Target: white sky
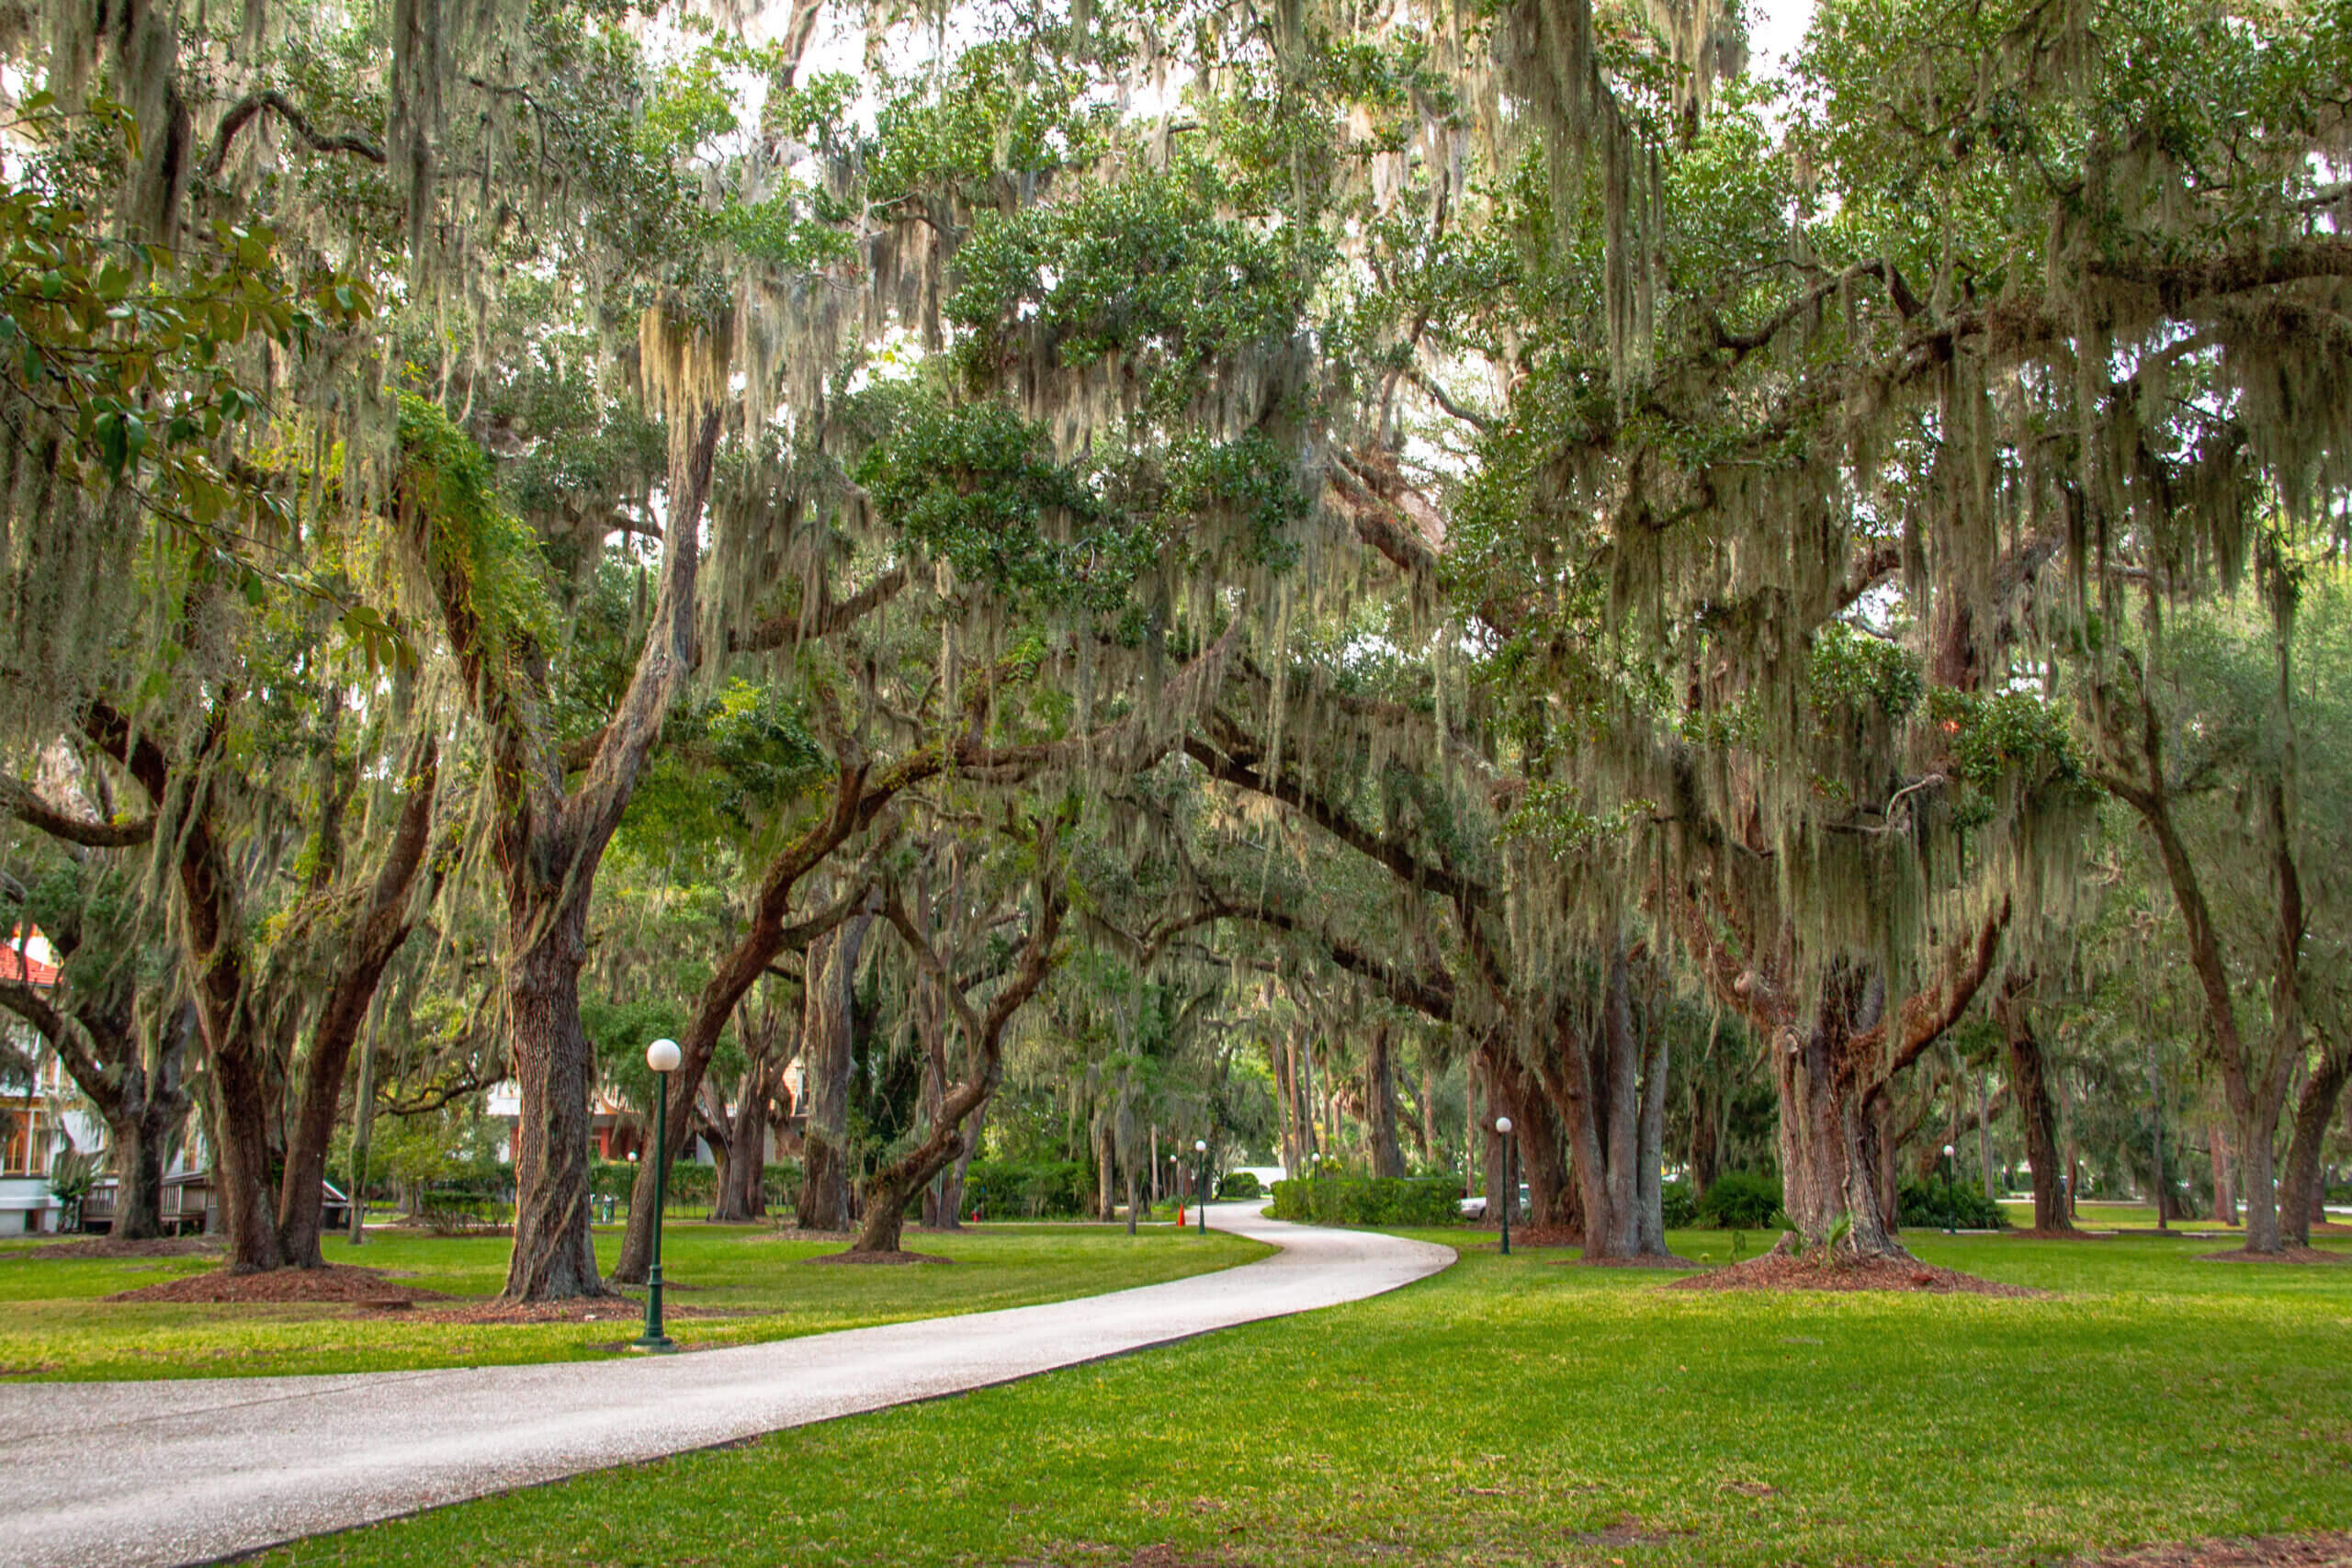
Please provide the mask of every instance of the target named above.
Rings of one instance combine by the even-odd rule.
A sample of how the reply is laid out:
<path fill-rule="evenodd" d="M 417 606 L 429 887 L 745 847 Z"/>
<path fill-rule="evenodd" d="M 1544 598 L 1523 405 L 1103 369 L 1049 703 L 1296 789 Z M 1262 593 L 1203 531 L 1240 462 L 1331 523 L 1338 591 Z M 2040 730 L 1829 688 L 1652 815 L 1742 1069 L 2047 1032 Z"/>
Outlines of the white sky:
<path fill-rule="evenodd" d="M 1777 63 L 1798 47 L 1814 12 L 1813 0 L 1747 0 L 1746 10 L 1749 28 L 1751 51 L 1759 68 Z"/>

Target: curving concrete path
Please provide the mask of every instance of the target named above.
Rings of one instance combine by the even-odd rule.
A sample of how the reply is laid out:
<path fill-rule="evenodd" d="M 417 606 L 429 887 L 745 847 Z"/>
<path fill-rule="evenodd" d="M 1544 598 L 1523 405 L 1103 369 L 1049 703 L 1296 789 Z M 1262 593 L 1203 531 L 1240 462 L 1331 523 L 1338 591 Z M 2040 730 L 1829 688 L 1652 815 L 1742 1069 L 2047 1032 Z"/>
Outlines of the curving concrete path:
<path fill-rule="evenodd" d="M 1054 1303 L 920 1321 L 664 1358 L 328 1376 L 0 1386 L 0 1562 L 20 1568 L 90 1568 L 198 1562 L 486 1494 L 989 1385 L 1230 1326 L 1374 1296 L 1440 1270 L 1454 1260 L 1452 1249 L 1385 1235 L 1286 1224 L 1240 1206 L 1213 1206 L 1211 1224 L 1279 1245 L 1282 1252 L 1252 1264 L 1162 1284 Z"/>

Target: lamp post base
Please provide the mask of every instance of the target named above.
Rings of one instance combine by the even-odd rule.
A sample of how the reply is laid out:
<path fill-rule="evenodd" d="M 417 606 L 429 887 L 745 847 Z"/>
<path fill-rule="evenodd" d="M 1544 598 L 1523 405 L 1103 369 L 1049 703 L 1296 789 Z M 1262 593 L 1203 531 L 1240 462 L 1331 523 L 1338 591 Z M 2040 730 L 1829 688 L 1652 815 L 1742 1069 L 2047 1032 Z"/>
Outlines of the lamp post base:
<path fill-rule="evenodd" d="M 665 1336 L 651 1337 L 641 1337 L 628 1343 L 626 1348 L 632 1351 L 651 1354 L 673 1354 L 677 1348 L 675 1342 Z"/>

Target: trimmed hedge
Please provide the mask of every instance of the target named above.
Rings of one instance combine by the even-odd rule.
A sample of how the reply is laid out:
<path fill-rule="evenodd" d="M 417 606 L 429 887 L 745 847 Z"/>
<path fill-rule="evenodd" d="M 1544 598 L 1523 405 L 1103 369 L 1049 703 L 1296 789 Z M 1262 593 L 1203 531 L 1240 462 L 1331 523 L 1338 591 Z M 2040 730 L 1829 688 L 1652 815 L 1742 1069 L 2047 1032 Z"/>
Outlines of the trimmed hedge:
<path fill-rule="evenodd" d="M 1687 1229 L 1692 1226 L 1696 1219 L 1697 1210 L 1689 1181 L 1683 1178 L 1665 1180 L 1661 1186 L 1661 1206 L 1663 1227 L 1667 1229 Z"/>
<path fill-rule="evenodd" d="M 1939 1179 L 1927 1181 L 1905 1181 L 1899 1188 L 1899 1224 L 1903 1228 L 1990 1230 L 2007 1229 L 2010 1221 L 1996 1201 L 1986 1198 L 1979 1186 L 1951 1182 Z"/>
<path fill-rule="evenodd" d="M 1259 1178 L 1252 1171 L 1238 1170 L 1225 1174 L 1217 1186 L 1217 1197 L 1221 1200 L 1250 1200 L 1265 1196 L 1265 1190 Z"/>
<path fill-rule="evenodd" d="M 1351 1225 L 1442 1226 L 1461 1223 L 1461 1186 L 1451 1177 L 1409 1179 L 1326 1176 L 1310 1179 L 1278 1180 L 1272 1186 L 1271 1217 L 1287 1221 Z"/>

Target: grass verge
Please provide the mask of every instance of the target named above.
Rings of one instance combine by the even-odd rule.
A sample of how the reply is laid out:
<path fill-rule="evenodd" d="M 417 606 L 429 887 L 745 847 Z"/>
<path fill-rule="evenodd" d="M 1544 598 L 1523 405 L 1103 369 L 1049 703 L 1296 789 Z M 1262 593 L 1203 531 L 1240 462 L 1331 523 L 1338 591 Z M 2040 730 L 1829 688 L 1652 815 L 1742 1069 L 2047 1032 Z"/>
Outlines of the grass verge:
<path fill-rule="evenodd" d="M 1566 1268 L 1562 1251 L 1469 1249 L 1455 1269 L 1385 1297 L 973 1393 L 482 1501 L 300 1545 L 265 1559 L 276 1568 L 370 1565 L 950 1564 L 1677 1564 L 2042 1562 L 2145 1542 L 2345 1527 L 2352 1512 L 2352 1269 L 2216 1268 L 2173 1244 L 2120 1239 L 2098 1246 L 1932 1235 L 1911 1238 L 1928 1261 L 2057 1293 L 2035 1301 L 1932 1295 L 1701 1294 L 1662 1291 L 1657 1274 Z M 1674 1236 L 1685 1255 L 1728 1249 L 1721 1234 Z"/>
<path fill-rule="evenodd" d="M 449 1324 L 419 1315 L 359 1316 L 334 1305 L 223 1305 L 103 1302 L 105 1295 L 217 1268 L 217 1258 L 44 1261 L 19 1247 L 0 1250 L 0 1378 L 52 1381 L 313 1373 L 598 1359 L 633 1334 L 640 1301 L 614 1301 L 609 1319 L 578 1324 Z M 958 1234 L 910 1236 L 923 1250 L 955 1258 L 953 1265 L 862 1269 L 806 1267 L 804 1258 L 842 1248 L 839 1242 L 778 1240 L 769 1228 L 684 1224 L 664 1237 L 668 1306 L 729 1314 L 718 1317 L 671 1315 L 668 1332 L 687 1348 L 748 1343 L 897 1321 L 1055 1301 L 1171 1280 L 1250 1260 L 1269 1249 L 1234 1235 L 1147 1227 L 1132 1239 L 1121 1228 L 1063 1224 L 990 1225 Z M 483 1299 L 501 1289 L 511 1243 L 503 1237 L 372 1236 L 357 1249 L 339 1238 L 326 1243 L 329 1260 L 391 1270 L 413 1286 Z M 608 1269 L 620 1243 L 618 1230 L 598 1231 L 599 1258 Z"/>

